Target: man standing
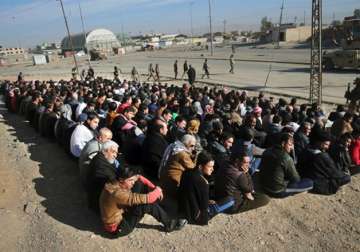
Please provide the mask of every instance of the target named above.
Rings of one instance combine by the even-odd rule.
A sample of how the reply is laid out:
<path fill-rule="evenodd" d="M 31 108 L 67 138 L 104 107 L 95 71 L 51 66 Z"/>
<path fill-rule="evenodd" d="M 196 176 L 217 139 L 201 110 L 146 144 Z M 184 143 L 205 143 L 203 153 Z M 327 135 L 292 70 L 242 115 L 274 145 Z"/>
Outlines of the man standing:
<path fill-rule="evenodd" d="M 77 71 L 76 67 L 73 67 L 72 70 L 72 79 L 75 80 L 76 80 L 77 75 Z"/>
<path fill-rule="evenodd" d="M 232 53 L 229 60 L 230 62 L 230 71 L 228 71 L 232 74 L 234 74 L 234 67 L 235 61 L 234 60 L 234 56 Z"/>
<path fill-rule="evenodd" d="M 140 78 L 139 74 L 136 68 L 135 67 L 134 65 L 131 71 L 132 80 L 136 82 L 137 82 L 141 79 Z"/>
<path fill-rule="evenodd" d="M 118 81 L 119 79 L 119 72 L 117 66 L 114 66 L 114 80 Z"/>
<path fill-rule="evenodd" d="M 156 80 L 154 74 L 155 71 L 154 70 L 152 63 L 150 63 L 148 69 L 148 76 L 147 81 L 149 81 L 151 77 L 155 80 L 154 81 Z"/>
<path fill-rule="evenodd" d="M 178 62 L 176 59 L 174 65 L 174 69 L 175 81 L 177 79 L 178 71 Z"/>
<path fill-rule="evenodd" d="M 203 70 L 204 72 L 202 76 L 202 80 L 206 75 L 208 79 L 210 78 L 209 73 L 209 67 L 207 61 L 207 60 L 206 58 L 203 64 Z"/>
<path fill-rule="evenodd" d="M 190 65 L 189 64 L 189 68 L 187 72 L 188 76 L 189 84 L 193 86 L 194 83 L 196 78 L 196 72 L 194 68 Z"/>
<path fill-rule="evenodd" d="M 183 71 L 184 71 L 181 77 L 182 80 L 184 76 L 187 72 L 188 73 L 189 68 L 187 62 L 187 60 L 185 60 L 183 66 Z"/>
<path fill-rule="evenodd" d="M 156 79 L 159 83 L 160 79 L 160 73 L 159 64 L 156 64 L 155 69 Z"/>

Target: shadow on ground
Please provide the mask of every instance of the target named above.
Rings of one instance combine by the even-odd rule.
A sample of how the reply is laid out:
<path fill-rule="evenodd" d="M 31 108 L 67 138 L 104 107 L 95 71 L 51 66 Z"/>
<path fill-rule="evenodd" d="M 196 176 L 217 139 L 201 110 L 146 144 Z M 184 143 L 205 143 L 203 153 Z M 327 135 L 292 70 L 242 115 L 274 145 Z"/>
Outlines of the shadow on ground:
<path fill-rule="evenodd" d="M 28 151 L 30 154 L 30 159 L 39 163 L 39 171 L 42 176 L 32 180 L 35 185 L 36 193 L 45 199 L 39 203 L 45 208 L 45 212 L 50 216 L 60 222 L 80 230 L 93 232 L 96 234 L 107 237 L 102 231 L 100 218 L 87 208 L 86 194 L 81 185 L 78 175 L 77 165 L 76 161 L 72 160 L 58 144 L 42 137 L 19 115 L 8 113 L 5 109 L 1 109 L 0 113 L 3 115 L 5 123 L 14 128 L 9 130 L 11 135 L 15 136 L 19 141 L 25 143 L 28 147 Z"/>

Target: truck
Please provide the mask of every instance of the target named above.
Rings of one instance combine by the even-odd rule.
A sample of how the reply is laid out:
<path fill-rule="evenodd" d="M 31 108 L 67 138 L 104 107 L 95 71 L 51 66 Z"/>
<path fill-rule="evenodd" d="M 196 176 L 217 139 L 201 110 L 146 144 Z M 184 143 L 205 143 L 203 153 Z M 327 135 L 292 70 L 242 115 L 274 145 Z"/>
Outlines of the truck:
<path fill-rule="evenodd" d="M 346 17 L 343 23 L 344 33 L 346 37 L 340 42 L 342 49 L 331 52 L 324 51 L 323 58 L 323 66 L 324 70 L 328 71 L 336 69 L 351 68 L 351 69 L 360 70 L 360 18 L 355 16 L 351 17 Z"/>

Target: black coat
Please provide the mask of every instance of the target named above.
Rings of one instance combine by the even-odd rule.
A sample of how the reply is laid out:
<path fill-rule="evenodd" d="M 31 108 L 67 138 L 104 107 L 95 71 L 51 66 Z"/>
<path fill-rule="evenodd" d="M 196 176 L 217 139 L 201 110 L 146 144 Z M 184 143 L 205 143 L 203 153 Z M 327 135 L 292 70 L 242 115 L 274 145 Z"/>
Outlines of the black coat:
<path fill-rule="evenodd" d="M 146 136 L 146 137 L 143 143 L 142 148 L 142 155 L 143 167 L 145 174 L 152 178 L 157 178 L 159 166 L 160 166 L 161 160 L 165 150 L 167 148 L 168 144 L 164 136 L 159 133 L 151 133 Z"/>
<path fill-rule="evenodd" d="M 209 186 L 206 180 L 202 175 L 199 169 L 195 169 L 193 170 L 185 171 L 181 178 L 180 185 L 178 190 L 179 208 L 181 213 L 189 222 L 189 223 L 201 225 L 207 225 L 209 220 L 208 212 L 209 200 Z"/>
<path fill-rule="evenodd" d="M 90 170 L 86 185 L 88 194 L 89 206 L 91 208 L 97 212 L 99 211 L 99 199 L 100 195 L 105 183 L 116 180 L 116 169 L 114 164 L 110 164 L 101 151 L 91 160 L 89 167 L 89 171 Z"/>
<path fill-rule="evenodd" d="M 192 66 L 191 68 L 189 68 L 188 72 L 187 72 L 190 85 L 191 84 L 193 84 L 196 78 L 196 72 L 194 68 Z"/>
<path fill-rule="evenodd" d="M 309 148 L 302 153 L 298 161 L 298 170 L 301 176 L 301 177 L 313 179 L 314 183 L 313 192 L 327 195 L 336 193 L 339 188 L 343 183 L 342 182 L 346 175 L 338 168 L 333 160 L 327 152 L 322 152 L 319 150 Z"/>

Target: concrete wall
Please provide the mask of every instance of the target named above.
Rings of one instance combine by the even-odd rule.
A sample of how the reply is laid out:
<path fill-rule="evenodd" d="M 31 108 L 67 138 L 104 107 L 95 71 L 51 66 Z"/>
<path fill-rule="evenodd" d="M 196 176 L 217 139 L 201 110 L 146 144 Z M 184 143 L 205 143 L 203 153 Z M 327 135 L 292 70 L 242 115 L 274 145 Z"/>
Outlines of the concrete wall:
<path fill-rule="evenodd" d="M 285 34 L 285 41 L 288 42 L 304 42 L 311 37 L 311 27 L 309 26 L 305 26 L 301 27 L 293 28 L 286 29 Z"/>

